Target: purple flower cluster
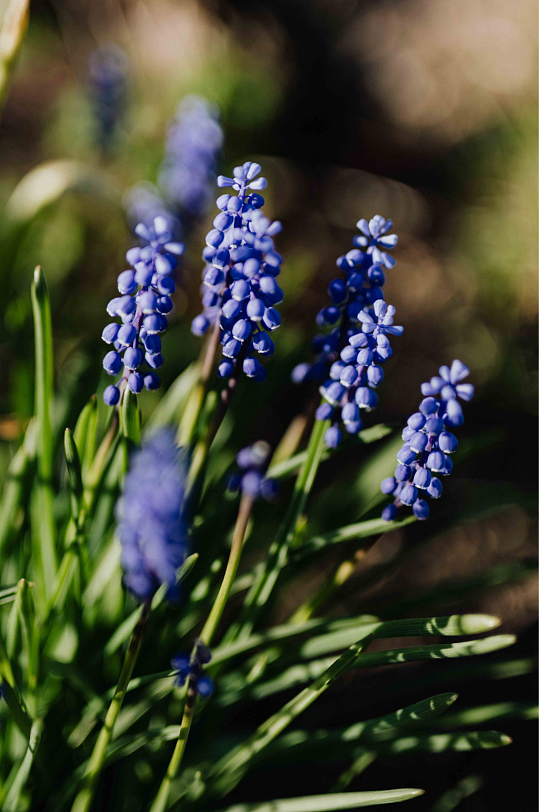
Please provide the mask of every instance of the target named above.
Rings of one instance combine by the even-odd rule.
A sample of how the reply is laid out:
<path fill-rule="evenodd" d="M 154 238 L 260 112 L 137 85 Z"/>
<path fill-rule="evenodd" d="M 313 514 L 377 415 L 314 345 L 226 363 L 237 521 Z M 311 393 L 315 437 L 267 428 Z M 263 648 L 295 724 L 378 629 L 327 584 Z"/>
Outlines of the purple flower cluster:
<path fill-rule="evenodd" d="M 292 375 L 294 382 L 299 383 L 308 379 L 323 380 L 327 377 L 330 366 L 336 360 L 347 339 L 361 329 L 360 313 L 367 311 L 378 300 L 384 300 L 383 289 L 386 280 L 384 270 L 394 267 L 395 261 L 387 251 L 395 247 L 398 239 L 396 235 L 387 233 L 393 226 L 392 221 L 377 215 L 368 222 L 363 219 L 358 221 L 357 226 L 361 233 L 353 239 L 354 248 L 337 260 L 337 265 L 343 272 L 344 278 L 333 279 L 328 288 L 331 304 L 323 308 L 317 316 L 317 322 L 320 326 L 330 328 L 329 333 L 320 334 L 315 337 L 313 344 L 315 359 L 313 364 L 303 363 L 295 368 Z"/>
<path fill-rule="evenodd" d="M 176 581 L 177 570 L 184 561 L 187 549 L 187 529 L 181 517 L 185 491 L 186 474 L 179 450 L 175 446 L 173 433 L 168 430 L 161 430 L 150 437 L 139 451 L 132 455 L 130 469 L 125 479 L 123 495 L 118 505 L 118 535 L 122 546 L 121 561 L 124 571 L 124 585 L 140 601 L 149 600 L 161 584 L 167 584 L 169 599 L 178 599 L 178 587 Z"/>
<path fill-rule="evenodd" d="M 328 447 L 337 447 L 342 440 L 341 422 L 348 433 L 357 434 L 362 427 L 361 410 L 370 411 L 377 407 L 378 397 L 375 390 L 383 380 L 384 374 L 381 366 L 392 354 L 388 335 L 402 335 L 404 327 L 393 325 L 395 308 L 378 298 L 374 303 L 371 314 L 368 310 L 362 310 L 356 316 L 362 327 L 348 332 L 348 342 L 340 353 L 340 359 L 333 362 L 329 371 L 329 377 L 320 389 L 324 401 L 318 408 L 316 415 L 317 420 L 331 420 L 332 424 L 326 431 L 325 440 Z"/>
<path fill-rule="evenodd" d="M 224 137 L 217 108 L 202 96 L 190 95 L 183 99 L 178 108 L 177 114 L 168 127 L 164 159 L 159 169 L 157 186 L 148 183 L 135 185 L 126 196 L 126 207 L 130 221 L 134 223 L 143 222 L 149 225 L 155 216 L 164 215 L 169 217 L 172 223 L 188 228 L 194 219 L 203 216 L 210 206 L 217 165 Z"/>
<path fill-rule="evenodd" d="M 170 125 L 167 135 L 165 156 L 159 174 L 159 186 L 172 211 L 181 212 L 191 217 L 199 217 L 209 209 L 218 157 L 221 149 L 224 137 L 217 108 L 201 96 L 190 95 L 184 98 L 179 106 L 177 115 Z"/>
<path fill-rule="evenodd" d="M 452 472 L 453 463 L 449 455 L 457 449 L 458 441 L 450 429 L 460 426 L 464 421 L 463 411 L 458 399 L 469 401 L 474 393 L 473 385 L 460 382 L 470 374 L 468 367 L 456 359 L 450 367 L 442 366 L 437 376 L 421 386 L 422 394 L 426 396 L 422 401 L 418 411 L 409 418 L 402 435 L 404 444 L 397 454 L 398 465 L 393 476 L 382 481 L 381 489 L 384 494 L 392 494 L 396 499 L 383 510 L 382 517 L 388 521 L 395 519 L 399 506 L 410 506 L 418 519 L 427 519 L 430 512 L 428 501 L 420 497 L 420 493 L 438 499 L 442 492 L 442 482 L 433 474 L 448 475 Z"/>
<path fill-rule="evenodd" d="M 203 312 L 192 321 L 192 330 L 195 335 L 204 335 L 213 324 L 218 323 L 221 330 L 220 339 L 224 360 L 219 364 L 219 377 L 229 378 L 241 368 L 247 376 L 258 381 L 265 381 L 266 373 L 257 356 L 270 358 L 276 348 L 269 334 L 280 326 L 281 318 L 275 306 L 283 300 L 283 293 L 276 281 L 283 258 L 274 250 L 273 237 L 282 230 L 279 221 L 273 223 L 260 211 L 265 201 L 258 192 L 266 187 L 266 179 L 258 177 L 261 168 L 259 164 L 248 162 L 234 169 L 232 178 L 220 176 L 217 183 L 221 187 L 231 187 L 238 195 L 224 194 L 216 201 L 220 212 L 213 221 L 213 228 L 207 235 L 203 258 L 207 263 L 203 271 Z"/>
<path fill-rule="evenodd" d="M 110 44 L 94 50 L 90 57 L 88 79 L 89 91 L 96 122 L 96 139 L 100 147 L 105 151 L 110 148 L 118 125 L 124 115 L 127 93 L 127 78 L 128 61 L 125 53 L 118 45 Z"/>
<path fill-rule="evenodd" d="M 241 492 L 255 499 L 260 496 L 269 501 L 275 499 L 277 488 L 275 481 L 264 476 L 269 460 L 271 450 L 269 444 L 263 441 L 259 441 L 245 448 L 238 453 L 236 461 L 240 470 L 232 474 L 229 481 L 229 489 L 234 492 Z"/>
<path fill-rule="evenodd" d="M 203 673 L 203 666 L 208 664 L 211 660 L 211 653 L 208 647 L 198 639 L 191 655 L 181 653 L 175 656 L 171 661 L 172 668 L 177 672 L 175 681 L 177 686 L 181 687 L 189 680 L 192 687 L 200 696 L 205 697 L 210 696 L 214 688 L 212 680 Z"/>
<path fill-rule="evenodd" d="M 111 322 L 103 329 L 102 340 L 115 347 L 104 356 L 103 367 L 109 375 L 116 376 L 122 371 L 121 378 L 117 383 L 106 388 L 103 397 L 106 404 L 112 406 L 117 404 L 126 385 L 134 393 L 139 393 L 143 387 L 150 390 L 160 387 L 160 381 L 154 370 L 159 368 L 163 362 L 160 333 L 164 332 L 168 324 L 167 317 L 173 306 L 171 295 L 175 289 L 175 283 L 171 275 L 177 265 L 177 257 L 183 253 L 183 245 L 173 241 L 166 218 L 156 217 L 151 228 L 141 223 L 135 228 L 136 232 L 142 239 L 143 245 L 128 250 L 126 257 L 132 268 L 122 272 L 117 281 L 120 296 L 112 299 L 107 306 L 109 316 L 120 318 L 120 322 Z M 149 369 L 145 372 L 139 371 L 144 362 Z"/>

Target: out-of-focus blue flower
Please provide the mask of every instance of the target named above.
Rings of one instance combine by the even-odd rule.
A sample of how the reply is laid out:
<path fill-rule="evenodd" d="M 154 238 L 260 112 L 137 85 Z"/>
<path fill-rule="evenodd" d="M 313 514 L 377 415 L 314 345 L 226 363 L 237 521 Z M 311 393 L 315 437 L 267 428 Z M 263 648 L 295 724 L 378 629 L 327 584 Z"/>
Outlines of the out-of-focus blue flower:
<path fill-rule="evenodd" d="M 191 217 L 198 217 L 207 212 L 211 203 L 218 157 L 222 146 L 224 136 L 219 121 L 218 109 L 205 98 L 190 94 L 182 100 L 175 118 L 168 128 L 165 156 L 159 175 L 159 186 L 172 211 L 179 211 Z"/>
<path fill-rule="evenodd" d="M 422 520 L 428 518 L 430 510 L 428 502 L 423 497 L 440 498 L 443 486 L 437 475 L 449 475 L 454 465 L 449 455 L 457 450 L 458 442 L 451 430 L 464 422 L 462 408 L 457 399 L 470 400 L 474 393 L 473 385 L 460 383 L 469 373 L 468 367 L 456 359 L 450 367 L 442 366 L 438 375 L 422 385 L 421 390 L 425 396 L 419 407 L 419 411 L 411 415 L 403 432 L 404 444 L 397 454 L 398 465 L 393 476 L 384 480 L 381 485 L 382 493 L 395 496 L 394 503 L 387 506 L 382 513 L 383 518 L 390 521 L 396 517 L 398 509 L 403 506 L 411 506 L 416 517 Z"/>
<path fill-rule="evenodd" d="M 111 147 L 117 127 L 124 115 L 127 97 L 127 83 L 128 59 L 123 49 L 112 43 L 94 50 L 90 57 L 88 80 L 90 96 L 96 121 L 96 139 L 100 148 L 106 151 Z"/>
<path fill-rule="evenodd" d="M 224 359 L 219 366 L 219 377 L 228 378 L 242 370 L 249 377 L 259 381 L 265 380 L 266 372 L 258 359 L 272 356 L 275 348 L 270 334 L 280 326 L 281 317 L 275 306 L 283 300 L 283 292 L 277 283 L 282 257 L 274 250 L 273 237 L 282 230 L 279 222 L 271 222 L 260 210 L 265 201 L 257 192 L 266 187 L 266 179 L 258 177 L 261 166 L 248 161 L 243 166 L 235 167 L 232 178 L 218 176 L 219 187 L 231 187 L 238 195 L 224 194 L 216 200 L 220 212 L 213 221 L 213 228 L 207 235 L 203 258 L 207 263 L 203 271 L 203 312 L 192 321 L 192 332 L 201 336 L 218 320 L 221 330 L 220 340 Z"/>
<path fill-rule="evenodd" d="M 219 121 L 218 108 L 202 96 L 190 95 L 182 100 L 175 116 L 168 127 L 164 159 L 159 169 L 157 187 L 147 183 L 140 183 L 127 192 L 125 202 L 129 220 L 134 224 L 140 222 L 150 224 L 156 216 L 164 214 L 174 219 L 177 225 L 185 232 L 196 218 L 203 216 L 210 207 L 218 162 L 224 137 Z"/>
<path fill-rule="evenodd" d="M 341 423 L 347 433 L 357 434 L 362 427 L 361 411 L 372 411 L 378 405 L 378 397 L 375 390 L 383 380 L 384 374 L 381 366 L 392 354 L 388 335 L 402 335 L 404 327 L 393 325 L 395 308 L 379 298 L 373 303 L 372 314 L 365 309 L 357 315 L 362 327 L 348 335 L 348 342 L 340 353 L 340 359 L 333 361 L 329 371 L 329 377 L 320 388 L 323 400 L 315 415 L 318 420 L 331 420 L 332 424 L 326 432 L 325 441 L 328 446 L 335 448 L 340 444 L 342 438 Z"/>
<path fill-rule="evenodd" d="M 125 479 L 124 492 L 117 509 L 118 535 L 122 546 L 121 561 L 124 572 L 124 586 L 140 601 L 148 601 L 162 583 L 168 586 L 168 597 L 173 600 L 178 599 L 178 587 L 176 581 L 176 572 L 185 559 L 187 548 L 187 529 L 181 517 L 186 483 L 186 472 L 181 454 L 175 445 L 174 434 L 169 430 L 160 430 L 149 438 L 141 449 L 132 455 L 129 471 Z"/>
<path fill-rule="evenodd" d="M 211 653 L 208 647 L 198 639 L 191 654 L 180 653 L 174 657 L 171 661 L 172 668 L 177 672 L 175 681 L 177 686 L 181 687 L 189 680 L 190 684 L 194 691 L 203 697 L 208 697 L 213 691 L 214 686 L 212 681 L 203 671 L 203 666 L 208 664 L 211 660 Z"/>
<path fill-rule="evenodd" d="M 112 299 L 106 307 L 110 316 L 119 318 L 120 322 L 111 322 L 103 329 L 102 340 L 114 347 L 104 358 L 103 366 L 109 375 L 115 376 L 123 369 L 121 378 L 116 384 L 108 386 L 104 392 L 104 403 L 113 406 L 117 404 L 126 385 L 136 394 L 144 388 L 151 390 L 159 388 L 160 380 L 155 372 L 163 363 L 160 334 L 164 332 L 168 324 L 167 315 L 173 308 L 171 296 L 175 289 L 175 283 L 171 275 L 176 267 L 178 258 L 183 252 L 183 244 L 174 242 L 165 217 L 156 217 L 151 227 L 139 223 L 136 230 L 144 245 L 128 250 L 126 257 L 132 268 L 120 273 L 117 282 L 120 296 Z M 146 365 L 146 372 L 138 371 Z"/>
<path fill-rule="evenodd" d="M 277 494 L 277 486 L 274 480 L 265 477 L 265 473 L 269 460 L 271 449 L 267 442 L 259 441 L 241 450 L 237 456 L 236 461 L 240 470 L 232 474 L 229 480 L 229 489 L 234 492 L 240 492 L 249 496 L 254 499 L 260 496 L 269 501 L 273 500 Z"/>
<path fill-rule="evenodd" d="M 362 233 L 354 238 L 354 248 L 336 260 L 345 277 L 335 279 L 327 286 L 331 303 L 318 313 L 317 322 L 319 326 L 328 328 L 329 332 L 317 335 L 312 343 L 316 361 L 310 365 L 300 364 L 293 370 L 293 379 L 297 384 L 309 379 L 323 381 L 328 375 L 330 366 L 338 360 L 340 352 L 350 337 L 363 330 L 360 314 L 371 313 L 374 302 L 384 299 L 383 287 L 386 282 L 384 268 L 392 268 L 396 261 L 386 252 L 397 245 L 397 235 L 386 235 L 393 223 L 377 214 L 369 223 L 363 219 L 358 221 L 357 226 Z"/>

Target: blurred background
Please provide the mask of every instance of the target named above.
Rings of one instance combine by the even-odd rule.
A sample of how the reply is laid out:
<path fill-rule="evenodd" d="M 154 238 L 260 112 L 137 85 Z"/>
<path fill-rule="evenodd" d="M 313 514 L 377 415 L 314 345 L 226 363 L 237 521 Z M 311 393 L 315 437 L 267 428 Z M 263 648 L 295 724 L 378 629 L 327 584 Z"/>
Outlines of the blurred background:
<path fill-rule="evenodd" d="M 461 677 L 457 688 L 468 703 L 534 697 L 537 584 L 533 562 L 536 553 L 537 343 L 537 9 L 534 0 L 232 0 L 38 0 L 30 4 L 29 25 L 3 99 L 0 144 L 0 476 L 34 409 L 30 280 L 35 264 L 43 265 L 52 297 L 58 399 L 56 420 L 70 426 L 87 397 L 105 387 L 100 336 L 118 273 L 125 269 L 125 250 L 136 242 L 131 230 L 136 219 L 172 201 L 170 166 L 178 104 L 193 93 L 206 99 L 206 114 L 223 128 L 222 144 L 216 133 L 213 171 L 228 174 L 239 161 L 258 160 L 268 181 L 266 212 L 285 226 L 276 241 L 283 256 L 283 324 L 264 388 L 244 381 L 225 431 L 230 458 L 245 443 L 265 436 L 275 447 L 293 416 L 306 411 L 313 390 L 290 383 L 293 366 L 312 357 L 310 343 L 337 257 L 351 248 L 357 219 L 380 214 L 393 220 L 399 241 L 385 291 L 406 330 L 386 368 L 380 407 L 371 421 L 401 425 L 418 404 L 420 384 L 457 356 L 469 365 L 478 396 L 469 406 L 456 471 L 427 525 L 384 536 L 355 571 L 333 611 L 381 613 L 397 603 L 412 615 L 417 594 L 432 612 L 485 611 L 503 617 L 502 630 L 520 635 L 502 680 Z M 458 809 L 480 812 L 507 805 L 522 812 L 535 810 L 536 739 L 528 726 L 506 724 L 514 746 L 495 752 L 420 757 L 432 780 L 426 797 L 414 802 L 419 811 L 430 809 L 443 791 L 473 774 L 479 782 Z M 163 391 L 198 354 L 201 341 L 190 334 L 190 320 L 199 312 L 200 254 L 216 210 L 210 185 L 194 205 L 181 201 L 186 254 L 169 330 L 164 338 Z M 356 520 L 360 512 L 354 489 L 359 464 L 357 447 L 347 447 L 323 469 L 314 502 L 313 529 L 328 529 Z M 376 685 L 393 675 L 379 670 L 344 686 L 342 720 L 377 714 Z M 302 574 L 276 611 L 283 620 L 325 576 L 315 566 Z M 392 762 L 395 786 L 425 786 L 413 755 Z M 257 772 L 241 797 L 265 797 L 260 782 L 273 783 L 272 797 L 286 796 L 284 768 L 275 790 L 275 777 Z M 385 767 L 381 759 L 351 788 L 376 787 Z M 414 664 L 407 682 L 395 689 L 398 699 L 414 701 Z M 326 791 L 329 782 L 323 765 L 304 791 Z M 142 409 L 148 415 L 162 394 L 143 394 Z M 371 585 L 365 573 L 374 566 L 387 573 Z M 324 486 L 339 483 L 341 502 Z M 381 477 L 375 469 L 370 487 L 375 494 Z M 0 18 L 15 4 L 3 2 Z M 183 112 L 201 103 L 191 98 Z"/>

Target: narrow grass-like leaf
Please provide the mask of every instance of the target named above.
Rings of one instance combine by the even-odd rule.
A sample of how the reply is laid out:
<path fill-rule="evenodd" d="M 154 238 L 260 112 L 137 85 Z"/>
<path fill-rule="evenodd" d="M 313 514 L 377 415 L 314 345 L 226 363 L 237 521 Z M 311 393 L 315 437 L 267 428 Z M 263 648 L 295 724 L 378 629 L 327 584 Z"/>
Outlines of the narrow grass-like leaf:
<path fill-rule="evenodd" d="M 362 654 L 351 667 L 355 669 L 433 659 L 449 659 L 485 654 L 510 646 L 516 641 L 514 635 L 498 635 L 476 640 L 429 646 L 416 646 Z M 270 680 L 250 686 L 245 686 L 224 692 L 215 699 L 216 703 L 222 706 L 227 706 L 239 700 L 239 698 L 258 700 L 317 678 L 335 661 L 333 656 L 291 666 Z"/>
<path fill-rule="evenodd" d="M 71 498 L 71 511 L 73 519 L 77 522 L 79 517 L 82 504 L 83 490 L 81 465 L 77 447 L 70 429 L 66 428 L 64 436 L 64 448 L 67 470 L 68 481 Z"/>
<path fill-rule="evenodd" d="M 484 785 L 484 779 L 480 776 L 474 775 L 467 776 L 445 792 L 435 803 L 431 808 L 431 812 L 451 812 L 465 799 L 481 789 Z"/>
<path fill-rule="evenodd" d="M 455 733 L 411 736 L 399 738 L 389 743 L 376 746 L 379 753 L 384 756 L 388 755 L 395 756 L 417 751 L 422 752 L 440 753 L 448 751 L 464 752 L 481 749 L 491 749 L 506 746 L 512 743 L 512 739 L 505 734 L 498 731 L 489 730 L 485 731 L 470 731 Z"/>
<path fill-rule="evenodd" d="M 79 452 L 83 476 L 85 476 L 94 459 L 98 415 L 97 398 L 95 393 L 84 406 L 77 420 L 74 431 L 74 440 Z"/>
<path fill-rule="evenodd" d="M 537 702 L 527 702 L 510 701 L 473 707 L 453 712 L 436 721 L 436 728 L 450 728 L 465 725 L 476 725 L 492 721 L 509 720 L 534 720 L 538 718 L 539 708 Z"/>
<path fill-rule="evenodd" d="M 417 521 L 414 515 L 405 518 L 400 521 L 388 522 L 380 518 L 374 519 L 345 526 L 312 538 L 307 541 L 300 547 L 295 549 L 291 557 L 291 561 L 296 562 L 311 554 L 339 543 L 351 540 L 357 540 L 399 529 Z"/>
<path fill-rule="evenodd" d="M 328 689 L 338 677 L 351 667 L 367 643 L 368 639 L 354 644 L 336 660 L 329 665 L 311 685 L 303 690 L 261 725 L 247 741 L 235 748 L 215 765 L 209 778 L 213 791 L 220 793 L 228 792 L 237 783 L 248 768 L 249 763 L 272 741 L 281 733 L 305 710 Z"/>
<path fill-rule="evenodd" d="M 13 719 L 26 739 L 30 739 L 32 723 L 15 682 L 13 671 L 7 655 L 3 639 L 0 634 L 0 675 L 2 686 L 2 694 L 4 699 Z"/>
<path fill-rule="evenodd" d="M 220 812 L 330 812 L 334 810 L 354 809 L 369 806 L 391 804 L 408 800 L 423 795 L 424 789 L 401 789 L 374 791 L 338 793 L 324 795 L 274 800 L 266 802 L 235 804 Z"/>
<path fill-rule="evenodd" d="M 416 798 L 425 792 L 421 789 L 385 789 L 366 792 L 340 792 L 329 795 L 306 795 L 302 798 L 281 798 L 275 801 L 264 801 L 252 804 L 233 804 L 220 812 L 330 812 L 335 809 L 358 809 L 364 806 L 379 806 L 383 804 L 394 804 Z"/>
<path fill-rule="evenodd" d="M 323 619 L 314 619 L 301 624 L 284 624 L 231 644 L 216 648 L 212 657 L 212 665 L 222 662 L 240 654 L 248 653 L 262 647 L 289 640 L 302 635 L 311 634 L 310 638 L 294 648 L 294 658 L 305 659 L 345 648 L 363 636 L 371 635 L 375 638 L 381 638 L 412 636 L 457 636 L 482 633 L 496 628 L 501 622 L 494 616 L 469 614 L 444 617 L 416 618 L 388 621 L 382 621 L 372 616 L 331 620 Z M 314 635 L 315 631 L 324 633 Z"/>
<path fill-rule="evenodd" d="M 3 105 L 7 90 L 11 73 L 19 50 L 28 26 L 29 6 L 29 0 L 8 0 L 4 3 L 3 16 L 0 31 L 0 110 Z"/>
<path fill-rule="evenodd" d="M 145 431 L 151 429 L 166 425 L 171 425 L 178 422 L 180 412 L 185 403 L 192 388 L 198 379 L 199 370 L 197 363 L 191 363 L 173 382 L 150 415 L 145 425 Z"/>
<path fill-rule="evenodd" d="M 53 463 L 53 447 L 50 412 L 53 395 L 53 355 L 50 305 L 45 279 L 41 268 L 37 266 L 35 270 L 31 292 L 34 323 L 35 345 L 35 402 L 37 422 L 37 447 L 38 475 L 37 492 L 39 519 L 38 527 L 33 534 L 34 542 L 34 554 L 40 570 L 40 590 L 48 599 L 53 588 L 57 565 L 56 554 L 56 531 L 53 510 L 53 492 L 52 485 Z"/>
<path fill-rule="evenodd" d="M 30 772 L 41 738 L 43 727 L 43 720 L 37 719 L 32 725 L 27 750 L 22 762 L 16 774 L 5 799 L 2 804 L 2 808 L 3 812 L 17 812 L 21 808 L 19 804 L 21 794 L 29 777 Z"/>
<path fill-rule="evenodd" d="M 102 651 L 99 656 L 109 657 L 128 639 L 135 627 L 143 607 L 139 606 L 130 616 L 123 621 L 113 634 Z M 176 578 L 177 585 L 186 579 L 199 558 L 199 554 L 195 553 L 188 557 L 177 571 Z M 154 611 L 165 599 L 168 588 L 164 583 L 157 591 L 152 600 L 152 611 Z"/>
<path fill-rule="evenodd" d="M 32 419 L 27 428 L 24 441 L 11 460 L 6 475 L 0 506 L 0 557 L 3 557 L 6 545 L 14 538 L 18 517 L 28 500 L 28 494 L 30 483 L 30 475 L 35 457 L 36 438 L 37 426 L 35 419 Z"/>
<path fill-rule="evenodd" d="M 283 735 L 272 744 L 266 752 L 265 757 L 270 758 L 280 753 L 286 753 L 289 758 L 295 751 L 316 750 L 328 751 L 339 745 L 362 742 L 372 742 L 376 737 L 389 731 L 395 731 L 402 727 L 415 726 L 428 722 L 446 711 L 458 698 L 457 694 L 448 692 L 433 696 L 380 717 L 358 722 L 344 729 L 307 731 L 297 730 Z"/>
<path fill-rule="evenodd" d="M 0 605 L 14 601 L 16 595 L 17 589 L 17 585 L 13 585 L 9 586 L 0 588 Z"/>
<path fill-rule="evenodd" d="M 129 440 L 135 445 L 140 445 L 141 427 L 141 420 L 137 396 L 127 387 L 123 394 L 121 406 L 121 427 L 124 437 Z"/>
<path fill-rule="evenodd" d="M 268 477 L 279 480 L 297 472 L 307 458 L 307 450 L 296 454 L 288 459 L 271 466 L 268 471 Z M 380 440 L 392 433 L 393 429 L 385 424 L 378 424 L 358 432 L 357 438 L 360 444 L 368 444 Z M 322 452 L 321 461 L 328 459 L 332 455 L 332 450 L 327 449 Z"/>

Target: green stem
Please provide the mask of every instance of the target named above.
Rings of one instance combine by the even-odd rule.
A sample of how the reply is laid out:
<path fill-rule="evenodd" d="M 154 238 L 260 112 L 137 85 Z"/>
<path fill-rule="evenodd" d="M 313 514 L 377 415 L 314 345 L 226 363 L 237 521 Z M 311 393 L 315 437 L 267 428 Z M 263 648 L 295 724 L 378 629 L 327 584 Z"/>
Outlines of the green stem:
<path fill-rule="evenodd" d="M 316 476 L 324 447 L 324 437 L 330 421 L 316 421 L 312 430 L 305 460 L 299 472 L 286 516 L 270 549 L 266 563 L 257 580 L 247 595 L 242 616 L 227 639 L 242 639 L 250 635 L 262 608 L 267 602 L 282 569 L 287 564 L 290 547 L 295 535 L 298 521 L 303 511 Z"/>
<path fill-rule="evenodd" d="M 106 750 L 111 738 L 137 658 L 150 608 L 152 602 L 148 601 L 143 606 L 143 610 L 132 635 L 122 668 L 114 696 L 107 712 L 104 724 L 100 732 L 91 756 L 83 779 L 82 786 L 72 806 L 72 812 L 89 812 L 93 799 L 98 778 L 103 768 L 106 754 Z"/>
<path fill-rule="evenodd" d="M 181 420 L 178 432 L 179 445 L 185 447 L 191 446 L 207 392 L 210 378 L 212 373 L 215 356 L 219 345 L 220 333 L 220 323 L 218 319 L 213 328 L 208 342 L 205 349 L 198 380 L 190 395 Z"/>
<path fill-rule="evenodd" d="M 231 588 L 237 572 L 245 536 L 253 504 L 253 498 L 245 494 L 241 498 L 228 561 L 221 585 L 216 599 L 200 635 L 199 639 L 209 647 L 221 618 L 229 596 Z M 151 808 L 150 812 L 164 812 L 167 807 L 171 784 L 178 773 L 184 754 L 195 710 L 197 694 L 193 682 L 189 679 L 187 687 L 185 705 L 179 735 L 167 771 Z"/>

